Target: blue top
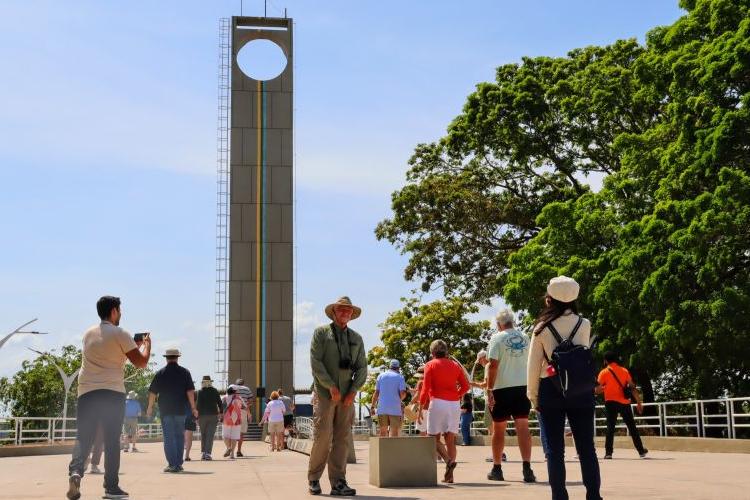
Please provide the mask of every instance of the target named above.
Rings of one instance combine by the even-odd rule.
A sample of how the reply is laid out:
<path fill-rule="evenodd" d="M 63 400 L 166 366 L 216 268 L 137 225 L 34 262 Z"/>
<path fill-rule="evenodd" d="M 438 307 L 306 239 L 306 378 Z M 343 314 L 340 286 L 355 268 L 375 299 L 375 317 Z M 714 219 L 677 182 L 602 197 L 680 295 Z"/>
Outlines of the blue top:
<path fill-rule="evenodd" d="M 138 400 L 134 399 L 127 399 L 125 402 L 125 418 L 136 418 L 142 413 L 142 409 L 140 404 Z"/>
<path fill-rule="evenodd" d="M 404 377 L 399 373 L 392 370 L 388 370 L 378 376 L 376 383 L 376 388 L 379 392 L 377 411 L 377 415 L 384 415 L 401 416 L 402 412 L 400 392 L 406 390 L 406 385 Z"/>

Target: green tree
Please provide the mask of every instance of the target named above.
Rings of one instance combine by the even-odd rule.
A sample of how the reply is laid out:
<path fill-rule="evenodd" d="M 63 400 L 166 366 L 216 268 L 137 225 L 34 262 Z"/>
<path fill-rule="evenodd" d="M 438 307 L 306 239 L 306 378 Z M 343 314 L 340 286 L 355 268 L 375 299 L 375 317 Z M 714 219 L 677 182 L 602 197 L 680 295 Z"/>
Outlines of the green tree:
<path fill-rule="evenodd" d="M 25 360 L 20 370 L 10 378 L 6 377 L 0 378 L 0 401 L 9 411 L 11 415 L 29 417 L 47 417 L 58 416 L 62 414 L 65 393 L 63 382 L 57 370 L 51 361 L 56 362 L 68 375 L 81 367 L 81 350 L 73 345 L 67 345 L 62 347 L 58 354 L 54 348 L 47 356 L 38 356 L 31 360 Z M 133 377 L 126 381 L 126 390 L 136 390 L 143 405 L 147 399 L 147 393 L 155 364 L 151 362 L 148 369 L 140 370 L 128 363 L 125 369 L 125 377 Z M 68 397 L 68 416 L 76 415 L 78 380 L 77 377 L 70 389 Z"/>
<path fill-rule="evenodd" d="M 484 347 L 491 333 L 489 321 L 471 322 L 466 316 L 478 312 L 478 308 L 459 298 L 454 298 L 422 304 L 416 298 L 402 299 L 403 307 L 389 315 L 382 325 L 381 346 L 373 347 L 368 353 L 368 364 L 372 367 L 385 367 L 390 359 L 398 359 L 402 367 L 402 373 L 412 387 L 416 382 L 414 375 L 419 367 L 431 359 L 429 348 L 431 342 L 437 339 L 443 339 L 449 346 L 449 353 L 455 357 L 465 366 L 470 368 L 476 358 L 476 353 Z M 375 377 L 371 377 L 363 390 L 368 396 L 362 401 L 368 401 L 374 389 Z"/>
<path fill-rule="evenodd" d="M 633 66 L 645 50 L 632 39 L 604 47 L 590 47 L 571 51 L 566 58 L 523 58 L 522 63 L 499 66 L 494 83 L 481 83 L 468 98 L 462 113 L 450 124 L 447 136 L 432 144 L 419 145 L 409 162 L 406 185 L 392 195 L 392 218 L 382 221 L 376 229 L 376 237 L 388 240 L 410 258 L 404 274 L 407 280 L 421 279 L 423 291 L 443 286 L 443 293 L 485 302 L 500 294 L 506 282 L 510 257 L 541 231 L 536 218 L 549 203 L 576 199 L 590 191 L 584 179 L 591 174 L 609 174 L 620 170 L 620 157 L 612 146 L 615 138 L 624 133 L 637 134 L 648 128 L 658 114 L 659 98 L 643 89 Z"/>

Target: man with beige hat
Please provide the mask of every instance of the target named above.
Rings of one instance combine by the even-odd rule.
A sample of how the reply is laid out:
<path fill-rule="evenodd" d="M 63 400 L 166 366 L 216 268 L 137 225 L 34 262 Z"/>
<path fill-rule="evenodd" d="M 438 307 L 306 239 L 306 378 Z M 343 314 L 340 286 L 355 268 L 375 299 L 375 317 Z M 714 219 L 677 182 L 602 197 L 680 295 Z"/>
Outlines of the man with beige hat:
<path fill-rule="evenodd" d="M 313 334 L 310 351 L 315 393 L 318 398 L 314 419 L 314 441 L 309 460 L 308 477 L 310 494 L 318 495 L 322 492 L 319 481 L 327 464 L 332 496 L 353 496 L 357 491 L 349 487 L 346 481 L 346 468 L 351 438 L 351 429 L 354 413 L 353 403 L 356 394 L 367 379 L 367 362 L 362 337 L 348 326 L 348 322 L 361 316 L 361 308 L 354 306 L 349 298 L 345 296 L 325 307 L 325 313 L 332 323 L 316 328 Z"/>
<path fill-rule="evenodd" d="M 182 353 L 177 349 L 171 348 L 165 350 L 166 366 L 156 372 L 149 388 L 149 399 L 146 413 L 148 417 L 152 417 L 154 403 L 158 395 L 160 415 L 163 433 L 163 446 L 168 465 L 163 471 L 170 473 L 182 472 L 186 409 L 189 408 L 194 418 L 199 417 L 195 401 L 195 389 L 191 374 L 186 368 L 179 366 L 178 360 Z"/>

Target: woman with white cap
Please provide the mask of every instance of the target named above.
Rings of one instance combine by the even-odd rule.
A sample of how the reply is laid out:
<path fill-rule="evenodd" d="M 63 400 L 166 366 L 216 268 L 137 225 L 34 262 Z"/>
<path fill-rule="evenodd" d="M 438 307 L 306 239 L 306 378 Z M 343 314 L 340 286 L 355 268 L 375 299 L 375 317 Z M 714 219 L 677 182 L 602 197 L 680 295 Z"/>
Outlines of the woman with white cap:
<path fill-rule="evenodd" d="M 585 390 L 574 396 L 569 392 L 565 394 L 558 385 L 558 376 L 554 363 L 550 362 L 554 350 L 559 344 L 558 337 L 565 341 L 569 339 L 573 346 L 590 347 L 591 322 L 578 315 L 576 302 L 580 288 L 574 279 L 564 276 L 559 276 L 549 281 L 545 301 L 545 307 L 536 322 L 529 355 L 527 371 L 527 395 L 543 422 L 549 445 L 547 463 L 549 480 L 553 500 L 565 500 L 569 499 L 565 484 L 564 442 L 565 418 L 569 421 L 580 463 L 587 500 L 600 500 L 600 472 L 594 444 L 594 393 Z"/>

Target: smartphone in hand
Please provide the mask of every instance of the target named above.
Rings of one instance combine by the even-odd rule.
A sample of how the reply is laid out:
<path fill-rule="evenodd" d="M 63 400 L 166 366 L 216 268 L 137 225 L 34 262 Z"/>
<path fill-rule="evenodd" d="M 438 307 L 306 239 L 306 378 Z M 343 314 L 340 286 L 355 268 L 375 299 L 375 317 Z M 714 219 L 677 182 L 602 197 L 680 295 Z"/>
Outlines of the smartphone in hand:
<path fill-rule="evenodd" d="M 134 336 L 134 341 L 137 343 L 141 343 L 145 340 L 143 339 L 149 335 L 150 334 L 146 333 L 135 333 Z"/>

